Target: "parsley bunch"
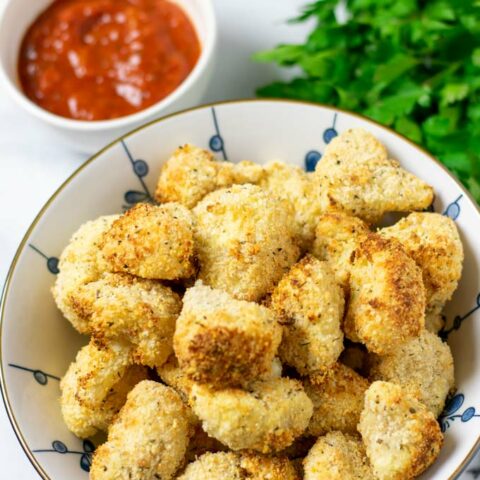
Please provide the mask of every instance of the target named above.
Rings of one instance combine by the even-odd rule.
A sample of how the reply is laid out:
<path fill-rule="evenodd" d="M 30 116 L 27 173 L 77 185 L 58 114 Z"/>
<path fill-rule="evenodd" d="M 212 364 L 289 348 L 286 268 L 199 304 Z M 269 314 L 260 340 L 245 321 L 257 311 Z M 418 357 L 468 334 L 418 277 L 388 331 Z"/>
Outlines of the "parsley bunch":
<path fill-rule="evenodd" d="M 302 45 L 280 45 L 270 51 L 261 52 L 254 56 L 256 60 L 301 68 L 304 74 L 288 83 L 277 82 L 260 88 L 258 94 L 265 97 L 283 97 L 320 102 L 359 112 L 389 126 L 430 150 L 468 187 L 479 203 L 480 196 L 480 0 L 346 0 L 347 19 L 340 23 L 337 18 L 339 0 L 319 0 L 305 7 L 303 12 L 294 22 L 315 18 L 316 26 Z"/>

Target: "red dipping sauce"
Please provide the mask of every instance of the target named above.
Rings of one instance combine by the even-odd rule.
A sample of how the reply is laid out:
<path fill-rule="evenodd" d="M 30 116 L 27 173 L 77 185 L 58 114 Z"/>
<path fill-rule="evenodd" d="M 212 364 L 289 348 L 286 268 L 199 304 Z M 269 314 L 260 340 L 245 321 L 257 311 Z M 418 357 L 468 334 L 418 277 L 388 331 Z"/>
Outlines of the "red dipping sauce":
<path fill-rule="evenodd" d="M 194 28 L 184 11 L 176 5 L 166 0 L 57 0 L 36 19 L 27 32 L 22 43 L 19 59 L 19 76 L 24 93 L 34 102 L 43 108 L 60 116 L 89 121 L 112 119 L 135 113 L 148 107 L 166 97 L 180 85 L 194 68 L 200 55 L 200 44 Z"/>

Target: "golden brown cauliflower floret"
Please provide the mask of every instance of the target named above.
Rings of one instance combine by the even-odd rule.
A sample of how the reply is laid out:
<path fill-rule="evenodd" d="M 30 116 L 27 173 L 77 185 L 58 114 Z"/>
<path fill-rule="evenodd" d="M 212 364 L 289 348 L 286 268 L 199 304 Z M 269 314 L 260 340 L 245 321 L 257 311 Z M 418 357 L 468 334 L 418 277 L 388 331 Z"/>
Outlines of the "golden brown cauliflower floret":
<path fill-rule="evenodd" d="M 59 264 L 59 270 L 52 293 L 58 307 L 79 333 L 89 334 L 91 330 L 90 325 L 91 307 L 94 300 L 85 290 L 85 286 L 91 282 L 97 280 L 100 275 L 99 267 L 97 263 L 97 253 L 102 235 L 119 216 L 105 216 L 84 224 L 75 232 L 67 246 L 62 253 Z"/>
<path fill-rule="evenodd" d="M 131 360 L 129 347 L 115 342 L 104 348 L 99 348 L 91 341 L 79 351 L 75 360 L 69 367 L 65 375 L 60 382 L 61 396 L 61 407 L 64 420 L 68 428 L 76 435 L 83 438 L 93 435 L 97 430 L 105 428 L 110 422 L 117 408 L 122 401 L 122 393 L 125 387 L 132 386 L 138 381 L 136 375 L 132 375 L 130 364 Z M 133 373 L 140 371 L 136 368 Z"/>
<path fill-rule="evenodd" d="M 202 198 L 212 191 L 229 186 L 236 183 L 257 183 L 262 175 L 262 166 L 246 161 L 237 164 L 217 161 L 211 152 L 191 145 L 186 145 L 177 149 L 162 168 L 155 195 L 158 202 L 177 202 L 189 208 L 193 208 Z"/>
<path fill-rule="evenodd" d="M 274 458 L 253 454 L 238 454 L 231 452 L 223 453 L 206 453 L 192 463 L 188 465 L 184 473 L 177 480 L 243 480 L 247 478 L 258 480 L 299 480 L 294 468 L 288 459 L 282 458 Z"/>
<path fill-rule="evenodd" d="M 243 300 L 256 301 L 268 293 L 298 257 L 299 249 L 295 239 L 293 209 L 290 203 L 283 200 L 276 199 L 259 187 L 249 185 L 235 185 L 229 189 L 218 190 L 205 197 L 194 209 L 196 220 L 195 239 L 200 268 L 199 278 L 212 287 L 226 291 L 236 298 Z"/>
<path fill-rule="evenodd" d="M 170 203 L 158 206 L 147 204 L 138 204 L 117 219 L 103 235 L 100 247 L 99 262 L 107 271 L 129 273 L 143 278 L 152 279 L 175 280 L 192 276 L 195 272 L 193 261 L 194 248 L 193 237 L 193 218 L 191 212 L 183 206 L 177 203 Z"/>
<path fill-rule="evenodd" d="M 304 391 L 300 382 L 285 378 L 263 381 L 252 384 L 248 390 L 230 389 L 215 391 L 198 384 L 193 386 L 190 400 L 195 412 L 202 421 L 204 430 L 209 434 L 234 450 L 249 449 L 265 453 L 279 451 L 287 447 L 305 431 L 312 414 L 312 403 Z"/>
<path fill-rule="evenodd" d="M 432 412 L 437 417 L 442 412 L 447 395 L 454 388 L 454 365 L 450 347 L 434 334 L 424 330 L 420 336 L 407 342 L 385 356 L 372 355 L 370 375 L 373 380 L 382 380 L 392 382 L 412 391 Z"/>
<path fill-rule="evenodd" d="M 271 307 L 278 315 L 283 326 L 283 337 L 279 352 L 282 361 L 296 368 L 300 374 L 305 375 L 321 371 L 334 363 L 338 358 L 343 348 L 343 334 L 340 327 L 344 308 L 344 294 L 342 288 L 336 283 L 334 274 L 326 262 L 322 262 L 313 257 L 308 255 L 295 265 L 291 269 L 282 279 L 273 292 L 271 299 Z"/>
<path fill-rule="evenodd" d="M 233 181 L 231 172 L 222 168 L 222 163 L 216 161 L 211 152 L 191 145 L 186 145 L 178 148 L 162 167 L 156 190 L 155 197 L 160 203 L 171 202 L 178 202 L 189 208 L 193 208 L 205 195 L 217 189 L 231 185 Z"/>
<path fill-rule="evenodd" d="M 424 327 L 425 295 L 421 271 L 414 261 L 407 254 L 399 242 L 393 239 L 384 239 L 376 234 L 369 234 L 354 252 L 354 257 L 350 279 L 350 300 L 343 331 L 350 340 L 363 342 L 372 353 L 385 354 L 393 350 L 410 339 L 418 336 Z"/>
<path fill-rule="evenodd" d="M 95 301 L 92 308 L 91 324 L 93 337 L 98 344 L 107 344 L 113 339 L 121 339 L 131 343 L 133 347 L 132 354 L 135 362 L 152 368 L 162 365 L 173 351 L 173 338 L 176 320 L 181 310 L 181 298 L 169 288 L 155 281 L 143 279 L 124 274 L 110 274 L 106 273 L 97 281 L 89 284 L 88 289 L 92 290 Z"/>
<path fill-rule="evenodd" d="M 78 370 L 76 366 L 69 369 L 63 378 L 61 384 L 61 407 L 64 420 L 67 427 L 72 433 L 78 437 L 83 438 L 91 437 L 99 431 L 107 432 L 109 426 L 122 407 L 126 400 L 128 392 L 138 383 L 148 378 L 148 373 L 146 367 L 134 366 L 128 367 L 125 373 L 118 382 L 113 385 L 99 406 L 93 408 L 83 405 L 78 399 L 76 395 L 77 391 L 77 374 Z"/>
<path fill-rule="evenodd" d="M 319 185 L 319 200 L 322 211 L 339 210 L 361 218 L 368 223 L 377 223 L 386 212 L 405 212 L 425 209 L 433 202 L 433 188 L 400 167 L 399 163 L 389 158 L 385 147 L 371 134 L 361 129 L 349 129 L 334 139 L 327 147 L 321 160 L 317 165 L 315 174 Z"/>
<path fill-rule="evenodd" d="M 326 435 L 319 438 L 304 460 L 304 480 L 375 480 L 372 470 L 365 452 L 365 448 L 361 440 L 356 436 L 345 434 L 341 432 L 331 432 Z"/>
<path fill-rule="evenodd" d="M 312 252 L 317 258 L 327 261 L 335 273 L 338 282 L 348 291 L 349 281 L 353 258 L 353 252 L 357 247 L 359 242 L 369 231 L 368 227 L 361 219 L 341 213 L 330 213 L 319 216 L 317 224 L 315 240 L 313 245 Z"/>
<path fill-rule="evenodd" d="M 394 238 L 401 242 L 405 250 L 416 262 L 423 272 L 423 281 L 426 289 L 427 311 L 439 314 L 445 304 L 452 296 L 457 287 L 462 271 L 463 257 L 463 246 L 455 222 L 446 216 L 435 213 L 413 213 L 390 227 L 382 229 L 379 233 L 386 238 Z"/>
<path fill-rule="evenodd" d="M 359 375 L 355 371 L 340 363 L 336 363 L 333 367 L 322 374 L 313 375 L 303 381 L 305 391 L 313 403 L 313 414 L 308 427 L 306 431 L 307 435 L 318 436 L 323 435 L 328 432 L 337 430 L 346 433 L 356 433 L 364 401 L 364 394 L 368 387 L 368 381 Z"/>
<path fill-rule="evenodd" d="M 376 477 L 380 480 L 409 480 L 418 476 L 434 462 L 439 453 L 443 441 L 443 437 L 438 424 L 433 414 L 419 401 L 406 390 L 400 386 L 392 383 L 378 381 L 373 383 L 367 391 L 365 397 L 365 405 L 358 428 L 366 446 L 366 451 Z"/>
<path fill-rule="evenodd" d="M 188 399 L 191 392 L 191 389 L 194 383 L 179 366 L 176 356 L 172 354 L 165 363 L 156 369 L 159 376 L 162 381 L 163 382 L 177 391 L 184 401 L 186 403 L 188 403 Z"/>
<path fill-rule="evenodd" d="M 316 199 L 315 193 L 317 188 L 314 176 L 297 167 L 278 162 L 273 162 L 265 165 L 263 176 L 258 185 L 275 195 L 274 196 L 285 199 L 291 202 L 295 210 L 295 219 L 297 234 L 303 248 L 306 249 L 311 245 L 315 235 L 315 228 L 321 212 L 319 203 Z"/>
<path fill-rule="evenodd" d="M 254 303 L 234 299 L 224 292 L 199 284 L 187 290 L 183 300 L 183 309 L 177 321 L 174 339 L 174 347 L 180 366 L 189 378 L 200 383 L 207 383 L 217 387 L 245 385 L 270 371 L 281 340 L 282 330 L 271 310 Z"/>
<path fill-rule="evenodd" d="M 146 380 L 138 384 L 129 394 L 126 402 L 109 430 L 107 442 L 99 447 L 94 454 L 90 474 L 91 480 L 153 480 L 158 479 L 171 480 L 184 459 L 190 433 L 190 429 L 184 404 L 175 391 L 158 383 Z"/>

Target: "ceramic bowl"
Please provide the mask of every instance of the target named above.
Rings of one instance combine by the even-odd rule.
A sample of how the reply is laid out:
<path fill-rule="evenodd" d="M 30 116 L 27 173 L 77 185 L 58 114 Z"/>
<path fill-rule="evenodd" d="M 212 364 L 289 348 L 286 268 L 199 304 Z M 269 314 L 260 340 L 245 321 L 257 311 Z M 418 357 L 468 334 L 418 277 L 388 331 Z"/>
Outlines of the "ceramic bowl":
<path fill-rule="evenodd" d="M 39 121 L 54 130 L 61 141 L 65 141 L 79 151 L 93 153 L 119 136 L 153 119 L 197 104 L 201 101 L 211 77 L 217 39 L 217 26 L 212 0 L 173 0 L 187 13 L 195 27 L 202 46 L 201 56 L 192 72 L 178 88 L 164 99 L 148 108 L 137 113 L 117 119 L 91 122 L 69 119 L 51 113 L 35 104 L 25 96 L 19 84 L 17 70 L 18 54 L 25 31 L 34 20 L 53 0 L 9 0 L 0 14 L 0 88 L 7 89 L 11 97 L 25 110 Z"/>
<path fill-rule="evenodd" d="M 94 444 L 80 441 L 65 428 L 59 409 L 59 381 L 79 348 L 88 340 L 77 334 L 56 308 L 50 290 L 58 272 L 58 257 L 74 231 L 85 221 L 127 209 L 137 202 L 150 200 L 162 164 L 176 147 L 187 142 L 214 150 L 220 159 L 235 161 L 247 159 L 261 163 L 275 159 L 313 170 L 327 144 L 338 134 L 349 128 L 362 127 L 373 133 L 387 146 L 392 157 L 398 159 L 404 167 L 433 185 L 436 191 L 435 210 L 449 216 L 457 222 L 465 246 L 465 267 L 460 286 L 446 310 L 448 321 L 444 334 L 453 350 L 458 390 L 439 420 L 446 437 L 440 457 L 422 479 L 449 480 L 456 478 L 479 446 L 480 424 L 480 360 L 478 352 L 480 341 L 480 244 L 478 240 L 480 212 L 469 195 L 441 165 L 424 151 L 394 132 L 360 116 L 326 107 L 306 103 L 262 100 L 232 102 L 192 109 L 151 123 L 121 138 L 94 156 L 69 178 L 42 209 L 21 243 L 9 273 L 4 292 L 1 314 L 1 379 L 6 407 L 14 429 L 27 456 L 44 479 L 61 480 L 86 480 Z"/>

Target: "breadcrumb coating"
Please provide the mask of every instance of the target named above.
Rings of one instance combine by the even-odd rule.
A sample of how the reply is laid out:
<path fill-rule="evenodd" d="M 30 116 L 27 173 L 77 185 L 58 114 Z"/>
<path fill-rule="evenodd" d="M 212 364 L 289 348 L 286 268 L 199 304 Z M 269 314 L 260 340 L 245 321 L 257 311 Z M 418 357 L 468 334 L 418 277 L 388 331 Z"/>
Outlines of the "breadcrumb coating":
<path fill-rule="evenodd" d="M 371 233 L 362 241 L 354 252 L 354 257 L 350 279 L 350 301 L 344 324 L 344 332 L 351 341 L 364 343 L 371 352 L 382 354 L 390 352 L 408 340 L 419 335 L 424 328 L 425 296 L 421 270 L 407 254 L 400 243 L 393 239 L 385 239 L 376 234 Z"/>
<path fill-rule="evenodd" d="M 234 450 L 249 449 L 264 453 L 279 451 L 291 445 L 295 439 L 303 433 L 308 425 L 313 409 L 312 403 L 304 391 L 301 382 L 285 378 L 256 382 L 248 390 L 228 389 L 217 391 L 212 390 L 205 386 L 195 384 L 192 389 L 191 400 L 194 411 L 202 421 L 204 430 L 209 434 Z"/>
<path fill-rule="evenodd" d="M 392 382 L 412 391 L 437 418 L 443 410 L 447 396 L 454 386 L 454 366 L 452 354 L 449 346 L 433 333 L 424 330 L 420 336 L 407 342 L 385 356 L 372 355 L 370 374 L 372 380 L 382 380 Z"/>
<path fill-rule="evenodd" d="M 75 360 L 70 366 L 65 377 L 65 386 L 72 385 L 73 380 L 76 382 L 75 391 L 76 398 L 81 405 L 94 409 L 100 407 L 111 389 L 125 374 L 128 368 L 132 363 L 131 349 L 128 344 L 121 342 L 112 342 L 107 345 L 100 346 L 95 344 L 91 339 L 90 343 L 83 347 L 78 353 Z"/>
<path fill-rule="evenodd" d="M 114 384 L 101 403 L 101 404 L 93 408 L 82 404 L 78 399 L 76 395 L 78 387 L 78 366 L 73 363 L 61 381 L 61 401 L 60 399 L 62 414 L 67 428 L 76 436 L 82 438 L 87 438 L 93 436 L 99 431 L 107 432 L 109 426 L 122 407 L 126 400 L 128 392 L 139 382 L 148 378 L 148 373 L 146 367 L 136 366 L 128 367 L 125 373 L 118 382 Z"/>
<path fill-rule="evenodd" d="M 363 219 L 368 223 L 377 223 L 386 212 L 406 212 L 425 209 L 431 205 L 434 195 L 432 187 L 400 167 L 398 162 L 389 158 L 385 147 L 374 136 L 362 129 L 349 129 L 331 141 L 326 148 L 321 161 L 317 165 L 315 173 L 319 183 L 319 201 L 323 212 L 340 210 Z"/>
<path fill-rule="evenodd" d="M 426 289 L 427 311 L 439 314 L 447 301 L 451 298 L 458 285 L 461 276 L 464 256 L 463 247 L 455 222 L 447 216 L 435 213 L 413 213 L 401 220 L 393 226 L 382 229 L 379 233 L 386 238 L 394 238 L 401 242 L 405 250 L 416 262 L 422 271 L 424 284 Z"/>
<path fill-rule="evenodd" d="M 184 294 L 182 311 L 177 321 L 174 339 L 174 349 L 181 368 L 190 379 L 196 382 L 209 384 L 217 388 L 244 385 L 271 371 L 272 363 L 281 340 L 282 330 L 275 317 L 270 310 L 255 303 L 237 300 L 226 293 L 198 283 Z"/>
<path fill-rule="evenodd" d="M 273 194 L 275 196 L 290 201 L 294 207 L 295 213 L 295 219 L 297 235 L 300 240 L 301 246 L 305 249 L 309 248 L 313 241 L 315 234 L 315 229 L 318 219 L 322 212 L 318 201 L 316 201 L 316 190 L 317 192 L 316 178 L 311 174 L 307 173 L 301 168 L 285 164 L 281 162 L 271 162 L 264 167 L 263 176 L 259 183 L 260 186 Z"/>
<path fill-rule="evenodd" d="M 326 262 L 321 262 L 312 256 L 308 255 L 292 267 L 279 283 L 273 292 L 271 299 L 271 307 L 277 314 L 283 327 L 283 337 L 279 352 L 282 361 L 296 368 L 300 374 L 306 375 L 321 371 L 327 368 L 337 360 L 343 348 L 343 334 L 340 327 L 344 309 L 344 294 L 342 289 L 336 282 L 334 274 Z"/>
<path fill-rule="evenodd" d="M 358 428 L 365 444 L 367 455 L 373 468 L 374 473 L 379 480 L 409 480 L 418 476 L 434 462 L 438 455 L 443 442 L 443 436 L 434 415 L 418 400 L 402 387 L 392 383 L 378 381 L 373 383 L 366 392 L 364 408 Z"/>
<path fill-rule="evenodd" d="M 173 351 L 173 338 L 176 321 L 181 309 L 181 298 L 169 288 L 155 281 L 143 279 L 124 274 L 112 274 L 106 273 L 96 282 L 91 283 L 88 288 L 93 290 L 95 300 L 92 310 L 91 324 L 93 337 L 98 344 L 107 344 L 113 339 L 122 339 L 133 344 L 132 354 L 135 362 L 152 368 L 162 365 Z"/>
<path fill-rule="evenodd" d="M 338 282 L 348 291 L 349 285 L 350 272 L 352 267 L 353 253 L 360 241 L 369 231 L 367 224 L 357 217 L 353 217 L 342 213 L 329 213 L 320 216 L 318 219 L 312 253 L 321 260 L 327 261 L 335 273 Z"/>
<path fill-rule="evenodd" d="M 184 473 L 177 480 L 244 480 L 248 478 L 259 480 L 300 480 L 293 466 L 288 459 L 276 457 L 266 457 L 255 454 L 238 454 L 231 452 L 207 453 L 198 458 L 196 461 L 188 465 Z"/>
<path fill-rule="evenodd" d="M 60 311 L 79 333 L 87 334 L 91 332 L 90 324 L 91 308 L 94 299 L 85 290 L 85 286 L 91 282 L 97 280 L 100 274 L 97 258 L 99 243 L 103 234 L 119 216 L 114 215 L 102 217 L 85 223 L 75 232 L 60 257 L 59 266 L 59 272 L 52 290 L 53 297 Z"/>
<path fill-rule="evenodd" d="M 332 431 L 340 431 L 346 433 L 356 433 L 364 401 L 364 394 L 370 384 L 367 380 L 348 367 L 337 362 L 333 367 L 321 374 L 313 375 L 303 380 L 304 389 L 313 404 L 313 414 L 308 427 L 306 431 L 307 435 L 320 436 Z"/>
<path fill-rule="evenodd" d="M 275 198 L 256 185 L 235 185 L 229 189 L 218 190 L 205 197 L 193 210 L 196 218 L 195 239 L 200 268 L 199 278 L 211 287 L 222 290 L 241 300 L 257 301 L 269 292 L 298 257 L 299 249 L 295 239 L 293 208 L 289 202 Z"/>
<path fill-rule="evenodd" d="M 146 380 L 138 384 L 129 394 L 125 404 L 109 430 L 107 442 L 100 446 L 94 454 L 90 474 L 90 480 L 171 480 L 184 459 L 189 439 L 190 429 L 185 407 L 179 395 L 173 390 L 158 383 Z"/>
<path fill-rule="evenodd" d="M 358 437 L 340 432 L 330 432 L 324 436 L 320 437 L 304 459 L 304 480 L 375 480 L 372 470 L 365 452 L 365 448 L 362 442 Z"/>
<path fill-rule="evenodd" d="M 115 221 L 103 235 L 100 247 L 99 261 L 107 271 L 122 272 L 149 279 L 173 280 L 191 277 L 195 272 L 193 261 L 194 250 L 193 233 L 193 217 L 190 211 L 178 203 L 170 203 L 157 206 L 143 203 L 136 205 Z"/>
<path fill-rule="evenodd" d="M 179 202 L 188 208 L 192 208 L 209 193 L 220 188 L 228 187 L 236 183 L 257 183 L 262 175 L 262 167 L 252 162 L 244 161 L 237 164 L 217 161 L 210 151 L 187 144 L 177 149 L 169 160 L 163 166 L 159 178 L 155 195 L 157 201 L 161 203 L 170 202 Z"/>

